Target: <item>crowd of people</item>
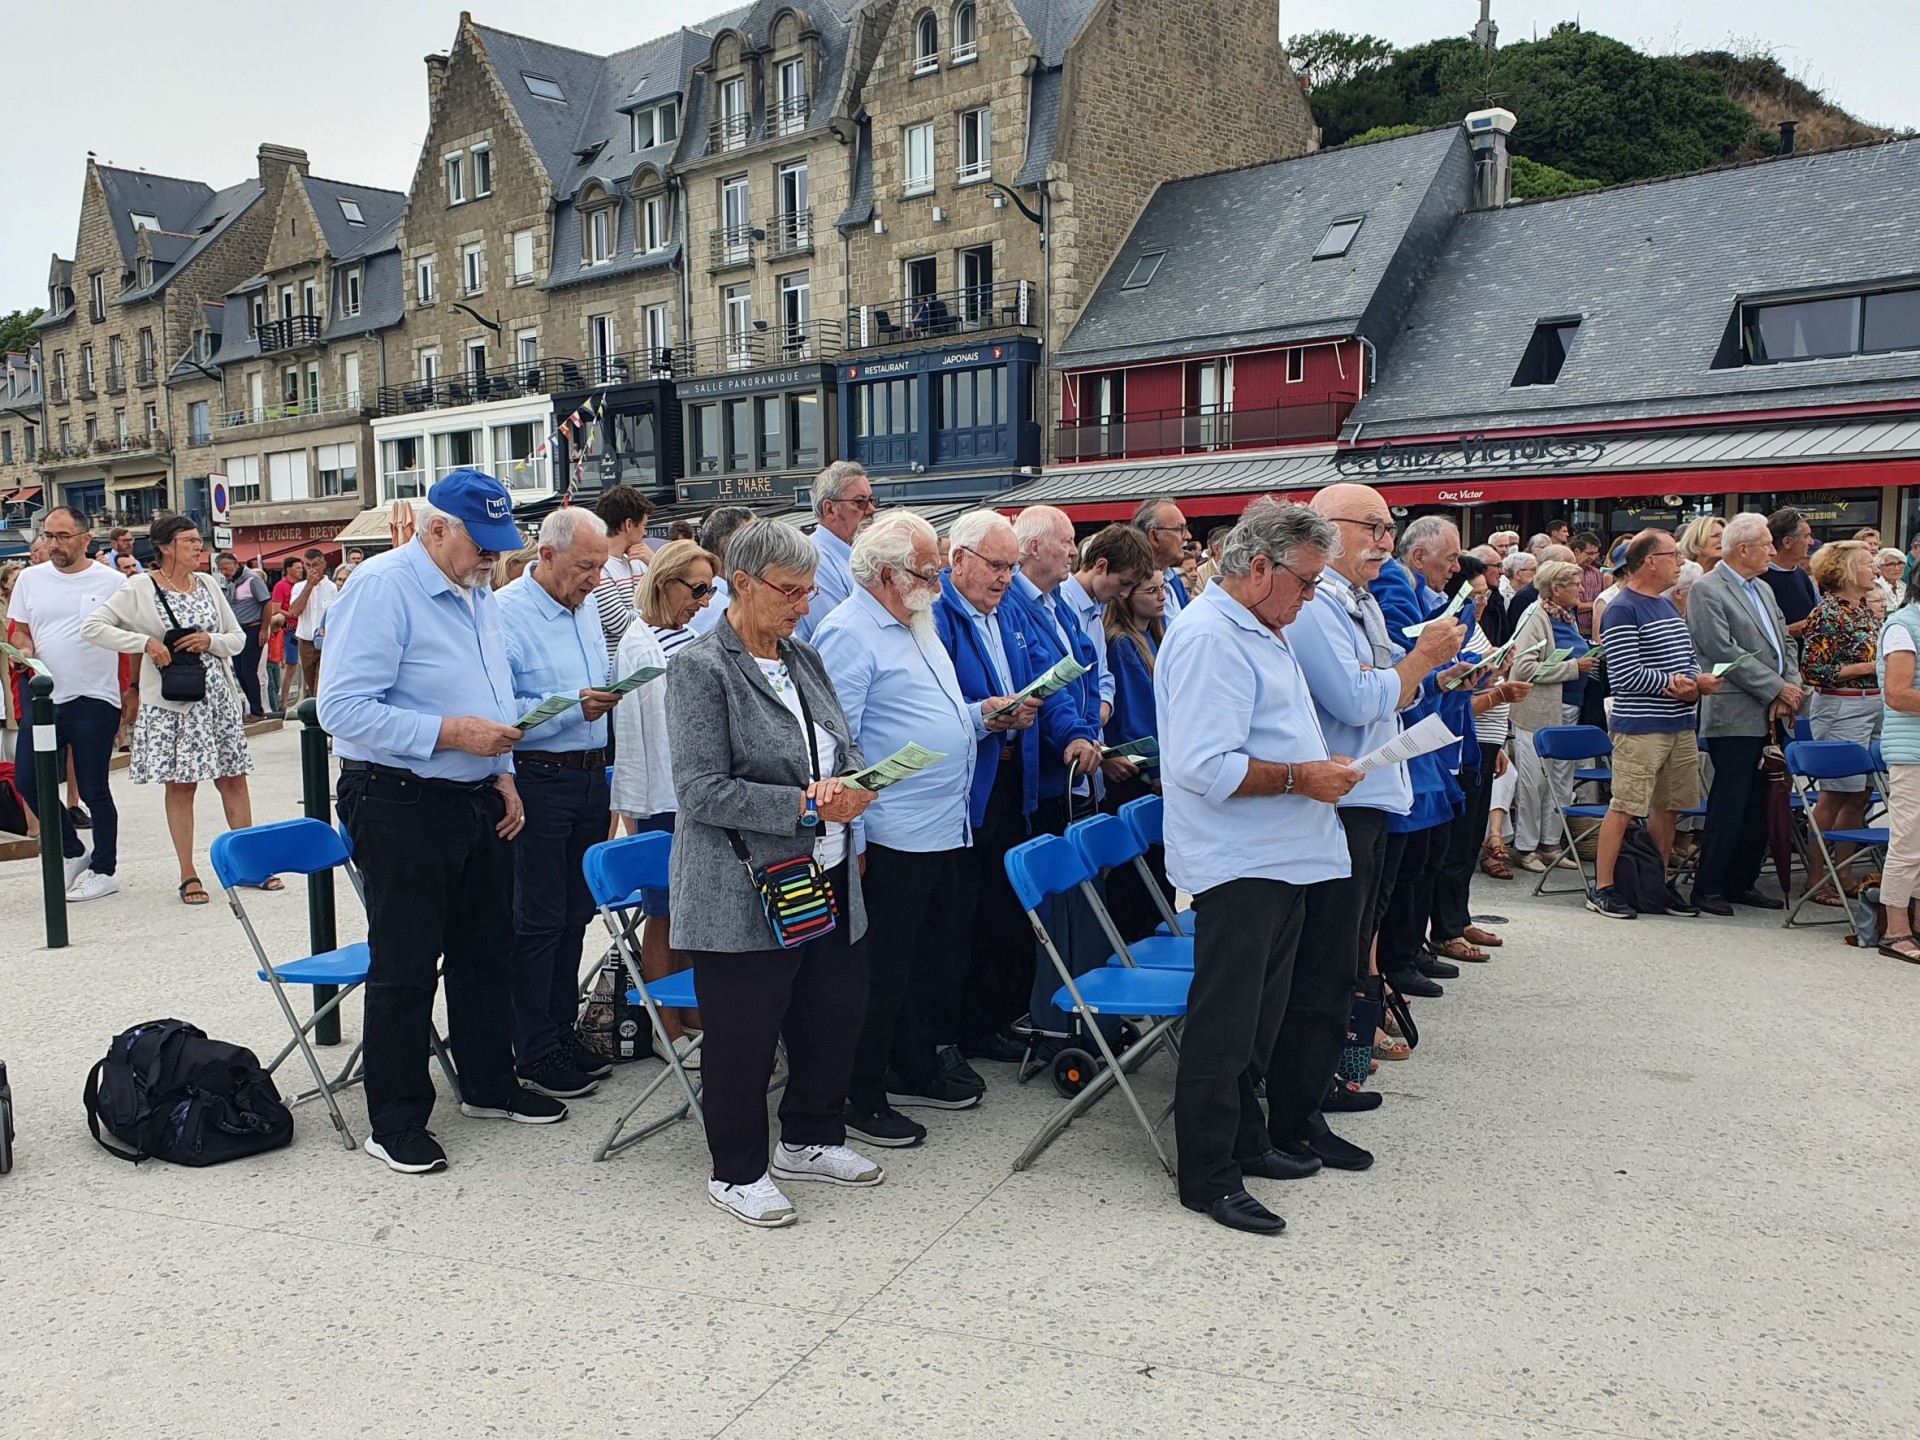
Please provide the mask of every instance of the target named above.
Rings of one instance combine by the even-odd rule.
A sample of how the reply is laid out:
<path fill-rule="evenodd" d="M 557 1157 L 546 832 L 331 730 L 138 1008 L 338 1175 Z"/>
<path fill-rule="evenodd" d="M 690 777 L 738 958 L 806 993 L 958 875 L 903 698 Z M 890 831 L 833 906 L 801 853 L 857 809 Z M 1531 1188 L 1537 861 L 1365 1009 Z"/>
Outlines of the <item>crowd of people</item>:
<path fill-rule="evenodd" d="M 1225 1226 L 1270 1234 L 1285 1224 L 1245 1183 L 1369 1168 L 1374 1155 L 1333 1127 L 1382 1103 L 1366 1075 L 1409 1052 L 1387 1002 L 1434 996 L 1506 942 L 1472 918 L 1473 878 L 1577 867 L 1560 813 L 1575 797 L 1574 767 L 1537 737 L 1582 722 L 1609 736 L 1611 779 L 1585 906 L 1607 919 L 1781 908 L 1762 888 L 1767 758 L 1803 716 L 1814 737 L 1885 743 L 1891 779 L 1884 954 L 1920 962 L 1906 905 L 1920 879 L 1920 582 L 1873 534 L 1817 547 L 1799 513 L 1739 514 L 1614 539 L 1552 526 L 1523 549 L 1510 530 L 1469 551 L 1441 515 L 1400 523 L 1377 490 L 1334 484 L 1301 505 L 1263 499 L 1197 545 L 1178 502 L 1158 496 L 1084 540 L 1058 508 L 963 513 L 941 534 L 914 512 L 879 508 L 863 468 L 839 461 L 817 477 L 813 533 L 727 505 L 655 544 L 646 497 L 625 486 L 549 514 L 526 545 L 504 486 L 473 470 L 440 480 L 383 552 L 344 575 L 266 583 L 228 556 L 206 573 L 198 531 L 178 517 L 152 527 L 156 567 L 134 578 L 91 558 L 80 517 L 49 512 L 46 560 L 13 580 L 9 631 L 54 669 L 58 723 L 94 821 L 92 854 L 65 828 L 76 899 L 112 892 L 114 818 L 104 765 L 124 704 L 135 705 L 133 779 L 163 783 L 188 903 L 192 903 L 192 787 L 211 779 L 234 826 L 247 824 L 245 719 L 259 701 L 242 669 L 274 657 L 318 704 L 340 765 L 339 806 L 366 884 L 373 963 L 364 1009 L 368 1152 L 404 1174 L 444 1169 L 427 1066 L 435 989 L 443 972 L 464 1114 L 553 1124 L 614 1068 L 576 1027 L 591 901 L 584 853 L 619 832 L 671 832 L 670 887 L 645 895 L 640 967 L 649 982 L 691 968 L 699 1007 L 664 1012 L 665 1042 L 701 1079 L 713 1204 L 750 1225 L 792 1224 L 791 1184 L 875 1185 L 885 1173 L 864 1151 L 938 1143 L 928 1120 L 980 1106 L 990 1086 L 977 1064 L 1013 1062 L 1073 1035 L 1003 862 L 1013 847 L 1149 793 L 1163 797 L 1165 838 L 1146 868 L 1103 877 L 1107 908 L 1130 938 L 1189 896 L 1195 968 L 1174 1080 L 1179 1200 Z M 1078 896 L 1055 898 L 1048 925 L 1075 966 L 1102 963 L 1109 946 Z M 831 922 L 789 932 L 765 899 L 770 872 L 817 893 Z M 1824 830 L 1863 824 L 1870 786 L 1823 783 L 1815 817 Z M 1616 882 L 1630 835 L 1661 857 L 1655 903 Z M 846 778 L 912 745 L 935 758 L 879 791 Z M 1855 881 L 1843 861 L 1838 887 L 1816 875 L 1813 902 L 1845 904 Z M 782 1044 L 788 1070 L 771 1136 L 766 1089 Z M 1433 738 L 1415 753 L 1379 755 L 1414 728 Z M 1038 696 L 1033 683 L 1068 659 L 1073 679 Z"/>

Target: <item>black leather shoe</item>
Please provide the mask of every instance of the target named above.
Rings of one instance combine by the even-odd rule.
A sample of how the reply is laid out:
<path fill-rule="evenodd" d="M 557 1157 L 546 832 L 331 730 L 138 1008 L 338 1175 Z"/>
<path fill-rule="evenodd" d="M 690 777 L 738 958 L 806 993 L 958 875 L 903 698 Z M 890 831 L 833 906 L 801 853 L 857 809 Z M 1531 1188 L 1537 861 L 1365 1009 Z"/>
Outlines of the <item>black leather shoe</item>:
<path fill-rule="evenodd" d="M 1732 906 L 1725 898 L 1701 892 L 1696 889 L 1690 896 L 1690 906 L 1699 913 L 1721 917 L 1731 917 L 1733 913 Z"/>
<path fill-rule="evenodd" d="M 1321 1121 L 1311 1139 L 1299 1143 L 1292 1153 L 1309 1152 L 1318 1158 L 1326 1168 L 1353 1171 L 1360 1171 L 1370 1168 L 1375 1158 L 1371 1153 L 1331 1133 Z"/>
<path fill-rule="evenodd" d="M 1285 1229 L 1285 1221 L 1241 1189 L 1207 1204 L 1183 1199 L 1182 1204 L 1187 1208 L 1206 1215 L 1226 1227 L 1257 1234 L 1277 1234 Z"/>
<path fill-rule="evenodd" d="M 1734 904 L 1752 908 L 1775 911 L 1783 910 L 1785 906 L 1784 901 L 1768 897 L 1757 891 L 1751 890 L 1742 894 L 1738 894 L 1728 897 Z"/>
<path fill-rule="evenodd" d="M 1318 1172 L 1323 1167 L 1320 1159 L 1312 1153 L 1291 1153 L 1278 1149 L 1270 1149 L 1256 1158 L 1236 1161 L 1243 1175 L 1266 1179 L 1289 1180 L 1306 1178 Z"/>
<path fill-rule="evenodd" d="M 1451 962 L 1429 954 L 1423 954 L 1415 959 L 1414 964 L 1420 973 L 1431 979 L 1440 980 L 1457 978 L 1461 973 L 1458 966 Z"/>
<path fill-rule="evenodd" d="M 959 1048 L 963 1057 L 1002 1063 L 1019 1063 L 1025 1058 L 1026 1044 L 1006 1030 L 1000 1030 L 986 1036 L 963 1041 Z"/>
<path fill-rule="evenodd" d="M 1415 969 L 1388 971 L 1385 977 L 1393 988 L 1402 995 L 1427 998 L 1436 998 L 1444 995 L 1444 988 Z"/>
<path fill-rule="evenodd" d="M 1384 1098 L 1379 1092 L 1350 1090 L 1343 1084 L 1337 1084 L 1322 1101 L 1322 1112 L 1349 1113 L 1365 1112 L 1380 1108 Z"/>

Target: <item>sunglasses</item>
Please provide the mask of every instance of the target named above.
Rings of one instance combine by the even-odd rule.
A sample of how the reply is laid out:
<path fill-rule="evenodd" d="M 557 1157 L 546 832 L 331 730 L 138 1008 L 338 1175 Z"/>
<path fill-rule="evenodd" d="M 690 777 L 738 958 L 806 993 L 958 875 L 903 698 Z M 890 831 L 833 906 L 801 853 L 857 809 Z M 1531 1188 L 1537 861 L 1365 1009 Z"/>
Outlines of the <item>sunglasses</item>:
<path fill-rule="evenodd" d="M 671 577 L 671 583 L 679 584 L 686 588 L 693 599 L 702 599 L 714 593 L 716 588 L 714 584 L 706 582 L 696 584 L 690 583 L 679 577 Z"/>

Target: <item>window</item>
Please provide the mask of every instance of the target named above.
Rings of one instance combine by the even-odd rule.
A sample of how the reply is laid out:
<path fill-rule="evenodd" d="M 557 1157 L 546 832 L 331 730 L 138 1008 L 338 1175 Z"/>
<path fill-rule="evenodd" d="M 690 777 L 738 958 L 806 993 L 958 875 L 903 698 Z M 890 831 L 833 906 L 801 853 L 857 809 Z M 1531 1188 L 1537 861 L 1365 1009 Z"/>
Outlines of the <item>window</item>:
<path fill-rule="evenodd" d="M 143 409 L 143 416 L 145 432 L 150 435 L 158 431 L 159 427 L 159 421 L 158 408 L 156 402 L 145 402 Z"/>
<path fill-rule="evenodd" d="M 540 358 L 538 331 L 520 331 L 516 336 L 516 348 L 517 362 L 523 374 L 523 379 L 534 385 L 538 385 L 538 369 Z"/>
<path fill-rule="evenodd" d="M 1362 227 L 1365 217 L 1353 217 L 1336 220 L 1330 224 L 1322 239 L 1313 252 L 1312 259 L 1317 260 L 1344 256 Z"/>
<path fill-rule="evenodd" d="M 419 350 L 417 357 L 417 367 L 419 378 L 424 384 L 431 386 L 437 381 L 440 371 L 440 352 L 436 347 Z"/>
<path fill-rule="evenodd" d="M 142 368 L 142 383 L 152 383 L 156 349 L 152 327 L 143 327 L 138 334 L 139 363 Z"/>
<path fill-rule="evenodd" d="M 1920 348 L 1920 289 L 1900 290 L 1746 307 L 1744 321 L 1747 363 L 1760 364 Z"/>
<path fill-rule="evenodd" d="M 126 411 L 122 408 L 113 411 L 114 439 L 124 449 L 129 439 L 129 431 Z"/>
<path fill-rule="evenodd" d="M 1920 289 L 1910 289 L 1865 296 L 1862 350 L 1870 353 L 1920 348 Z"/>
<path fill-rule="evenodd" d="M 0 431 L 0 464 L 10 465 L 14 463 L 13 435 L 11 430 Z"/>
<path fill-rule="evenodd" d="M 385 499 L 422 498 L 427 488 L 424 469 L 421 437 L 407 436 L 382 441 L 383 481 L 386 491 Z"/>
<path fill-rule="evenodd" d="M 104 322 L 106 310 L 104 273 L 96 272 L 89 277 L 90 289 L 90 318 L 96 322 Z"/>
<path fill-rule="evenodd" d="M 535 256 L 535 233 L 531 230 L 523 230 L 512 234 L 512 253 L 513 283 L 517 285 L 531 283 L 534 278 Z"/>
<path fill-rule="evenodd" d="M 756 458 L 758 469 L 776 471 L 786 468 L 782 433 L 782 427 L 785 405 L 782 395 L 760 397 L 756 402 L 757 422 L 757 435 Z"/>
<path fill-rule="evenodd" d="M 358 452 L 355 443 L 317 445 L 315 455 L 315 467 L 317 474 L 317 493 L 324 497 L 356 494 L 358 489 Z"/>
<path fill-rule="evenodd" d="M 745 78 L 734 77 L 719 82 L 718 148 L 725 150 L 741 148 L 747 142 L 750 117 Z"/>
<path fill-rule="evenodd" d="M 1302 383 L 1304 379 L 1304 347 L 1295 347 L 1286 352 L 1285 382 L 1289 384 Z"/>
<path fill-rule="evenodd" d="M 121 336 L 115 335 L 109 338 L 108 389 L 115 392 L 124 390 L 126 383 L 124 356 L 124 344 Z"/>
<path fill-rule="evenodd" d="M 752 340 L 754 333 L 752 326 L 752 300 L 750 287 L 746 285 L 724 286 L 721 292 L 723 310 L 727 368 L 734 369 L 750 368 L 753 363 Z"/>
<path fill-rule="evenodd" d="M 587 317 L 589 357 L 592 361 L 596 383 L 611 380 L 613 358 L 617 350 L 613 316 L 609 313 Z"/>
<path fill-rule="evenodd" d="M 150 288 L 153 282 L 153 271 L 151 257 L 141 256 L 136 261 L 136 289 L 143 290 Z"/>
<path fill-rule="evenodd" d="M 250 339 L 257 337 L 259 329 L 266 323 L 266 303 L 264 295 L 257 295 L 250 299 L 247 334 Z"/>
<path fill-rule="evenodd" d="M 938 411 L 935 417 L 935 427 L 945 429 L 974 429 L 1004 424 L 1008 419 L 1007 366 L 994 366 L 973 370 L 952 371 L 936 376 Z"/>
<path fill-rule="evenodd" d="M 492 473 L 511 490 L 547 488 L 545 459 L 534 452 L 543 439 L 545 427 L 528 421 L 492 427 Z"/>
<path fill-rule="evenodd" d="M 1548 386 L 1555 384 L 1561 372 L 1580 324 L 1580 317 L 1567 317 L 1540 321 L 1536 324 L 1532 336 L 1511 382 L 1511 387 Z"/>
<path fill-rule="evenodd" d="M 720 411 L 717 403 L 710 402 L 687 407 L 689 458 L 689 470 L 696 474 L 715 474 L 720 470 Z"/>
<path fill-rule="evenodd" d="M 436 481 L 459 469 L 483 466 L 483 458 L 480 453 L 482 433 L 478 428 L 437 434 L 431 438 Z"/>
<path fill-rule="evenodd" d="M 479 295 L 484 288 L 484 243 L 472 243 L 462 247 L 462 269 L 463 293 L 468 296 Z"/>
<path fill-rule="evenodd" d="M 446 196 L 448 205 L 462 204 L 466 200 L 464 181 L 464 155 L 458 151 L 444 157 Z"/>
<path fill-rule="evenodd" d="M 140 212 L 129 212 L 129 218 L 134 230 L 158 231 L 160 227 L 157 217 L 153 214 Z"/>
<path fill-rule="evenodd" d="M 918 398 L 918 376 L 888 381 L 878 381 L 856 387 L 854 429 L 856 438 L 909 435 L 914 432 Z"/>
<path fill-rule="evenodd" d="M 781 276 L 779 280 L 780 318 L 782 329 L 782 361 L 790 361 L 811 358 L 810 276 L 803 272 L 796 275 Z"/>
<path fill-rule="evenodd" d="M 210 331 L 203 328 L 193 331 L 193 346 L 195 354 L 195 358 L 203 362 L 210 360 L 212 355 L 212 341 Z"/>
<path fill-rule="evenodd" d="M 313 279 L 308 279 L 302 282 L 302 314 L 310 317 L 317 316 L 319 312 L 317 296 L 317 281 Z"/>
<path fill-rule="evenodd" d="M 1122 290 L 1143 288 L 1151 282 L 1165 258 L 1167 251 L 1152 251 L 1141 255 L 1135 262 L 1122 285 Z"/>
<path fill-rule="evenodd" d="M 978 54 L 976 6 L 969 0 L 965 0 L 954 9 L 952 25 L 952 43 L 951 63 L 958 64 L 976 59 Z"/>
<path fill-rule="evenodd" d="M 930 193 L 933 188 L 933 151 L 934 127 L 930 122 L 907 127 L 904 136 L 905 162 L 904 193 L 909 196 Z"/>
<path fill-rule="evenodd" d="M 286 502 L 310 499 L 308 476 L 308 457 L 305 449 L 268 453 L 266 457 L 267 479 L 267 500 L 274 502 Z"/>
<path fill-rule="evenodd" d="M 293 318 L 295 313 L 294 302 L 295 291 L 293 286 L 287 284 L 280 289 L 280 317 L 284 320 L 289 320 Z"/>
<path fill-rule="evenodd" d="M 753 467 L 755 428 L 753 416 L 754 402 L 748 398 L 726 400 L 723 405 L 726 424 L 726 444 L 725 469 L 731 472 L 750 471 Z"/>
<path fill-rule="evenodd" d="M 430 306 L 435 303 L 437 295 L 435 258 L 430 254 L 416 259 L 416 280 L 417 304 L 422 307 Z"/>
<path fill-rule="evenodd" d="M 790 448 L 789 463 L 794 469 L 811 470 L 817 468 L 821 462 L 819 404 L 818 392 L 789 394 L 787 401 L 788 434 Z"/>
<path fill-rule="evenodd" d="M 360 354 L 356 351 L 348 351 L 342 355 L 342 395 L 345 407 L 351 410 L 358 410 L 362 403 L 360 384 Z"/>
<path fill-rule="evenodd" d="M 604 205 L 588 212 L 586 219 L 586 263 L 590 265 L 603 263 L 613 258 L 616 210 L 610 205 Z"/>
<path fill-rule="evenodd" d="M 289 413 L 297 413 L 300 397 L 300 371 L 290 368 L 282 372 L 282 401 L 289 409 Z"/>
<path fill-rule="evenodd" d="M 937 20 L 933 13 L 929 11 L 921 14 L 915 22 L 913 74 L 919 75 L 938 70 L 939 41 Z"/>
<path fill-rule="evenodd" d="M 487 197 L 492 193 L 490 145 L 482 143 L 473 147 L 470 152 L 473 175 L 473 186 L 475 198 Z"/>
<path fill-rule="evenodd" d="M 657 372 L 669 370 L 672 345 L 671 310 L 668 304 L 654 304 L 646 307 L 642 312 L 644 341 L 650 367 Z"/>
<path fill-rule="evenodd" d="M 656 253 L 667 248 L 669 237 L 667 218 L 667 199 L 663 194 L 645 197 L 640 206 L 641 227 L 641 249 L 647 253 Z"/>
<path fill-rule="evenodd" d="M 991 110 L 983 107 L 961 113 L 959 120 L 959 160 L 957 179 L 963 183 L 989 178 L 991 166 Z"/>
<path fill-rule="evenodd" d="M 903 271 L 906 288 L 905 294 L 910 301 L 931 297 L 937 291 L 937 264 L 934 256 L 924 256 L 909 259 L 904 262 Z"/>
<path fill-rule="evenodd" d="M 811 249 L 810 183 L 807 163 L 803 161 L 781 166 L 776 175 L 777 198 L 776 237 L 777 250 L 782 253 Z"/>
<path fill-rule="evenodd" d="M 985 245 L 959 251 L 961 282 L 963 286 L 961 300 L 963 317 L 967 320 L 988 323 L 994 319 L 994 274 L 992 245 Z"/>
<path fill-rule="evenodd" d="M 678 100 L 669 99 L 658 104 L 633 110 L 630 116 L 630 130 L 631 146 L 636 153 L 660 145 L 670 144 L 677 139 Z"/>
<path fill-rule="evenodd" d="M 340 198 L 338 202 L 340 208 L 347 223 L 353 226 L 364 226 L 366 222 L 358 202 L 345 198 Z"/>
<path fill-rule="evenodd" d="M 362 306 L 362 290 L 364 278 L 363 270 L 359 267 L 352 267 L 342 272 L 341 307 L 344 316 L 355 317 L 360 315 Z"/>
<path fill-rule="evenodd" d="M 92 344 L 84 344 L 81 350 L 81 383 L 83 390 L 92 391 L 96 389 L 96 378 L 94 352 Z"/>
<path fill-rule="evenodd" d="M 795 134 L 804 129 L 808 120 L 809 99 L 807 91 L 806 62 L 802 59 L 796 58 L 780 62 L 777 79 L 778 93 L 777 133 L 781 135 Z"/>
<path fill-rule="evenodd" d="M 230 502 L 234 504 L 258 502 L 261 498 L 260 479 L 260 458 L 256 456 L 237 456 L 226 459 L 226 477 L 228 484 Z"/>
<path fill-rule="evenodd" d="M 473 340 L 466 343 L 466 373 L 469 381 L 477 387 L 484 384 L 487 374 L 487 346 L 485 340 Z M 475 399 L 483 398 L 476 389 Z"/>
<path fill-rule="evenodd" d="M 751 259 L 750 189 L 747 176 L 737 176 L 722 181 L 722 216 L 723 228 L 720 262 L 727 265 L 743 264 Z"/>
<path fill-rule="evenodd" d="M 188 431 L 190 444 L 204 444 L 210 441 L 210 401 L 195 401 L 188 404 Z"/>
<path fill-rule="evenodd" d="M 521 77 L 530 94 L 538 98 L 557 102 L 565 103 L 565 96 L 559 84 L 551 78 L 527 72 L 521 72 Z"/>
<path fill-rule="evenodd" d="M 36 459 L 38 451 L 36 427 L 30 424 L 24 428 L 24 453 L 25 459 L 29 464 Z"/>

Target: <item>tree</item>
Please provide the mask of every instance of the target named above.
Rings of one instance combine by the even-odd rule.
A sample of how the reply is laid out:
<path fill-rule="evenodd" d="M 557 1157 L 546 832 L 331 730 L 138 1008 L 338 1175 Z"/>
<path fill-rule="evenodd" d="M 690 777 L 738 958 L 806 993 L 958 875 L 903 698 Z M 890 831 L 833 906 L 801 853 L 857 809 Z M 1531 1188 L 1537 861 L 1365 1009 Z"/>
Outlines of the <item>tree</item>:
<path fill-rule="evenodd" d="M 1550 166 L 1540 164 L 1523 156 L 1513 156 L 1511 168 L 1512 197 L 1523 200 L 1544 199 L 1601 188 L 1601 181 L 1575 176 Z"/>
<path fill-rule="evenodd" d="M 38 343 L 37 333 L 32 327 L 45 311 L 37 307 L 29 310 L 18 310 L 8 315 L 0 316 L 0 355 L 11 352 L 28 350 Z"/>
<path fill-rule="evenodd" d="M 1360 75 L 1390 63 L 1395 51 L 1391 43 L 1371 35 L 1353 35 L 1342 32 L 1327 30 L 1297 35 L 1288 39 L 1287 48 L 1297 70 L 1308 79 L 1313 88 L 1350 82 Z"/>

